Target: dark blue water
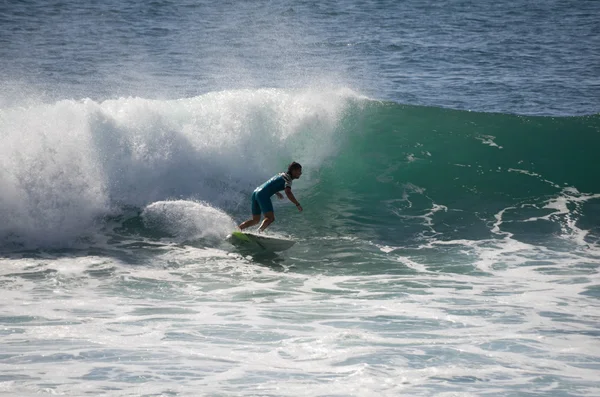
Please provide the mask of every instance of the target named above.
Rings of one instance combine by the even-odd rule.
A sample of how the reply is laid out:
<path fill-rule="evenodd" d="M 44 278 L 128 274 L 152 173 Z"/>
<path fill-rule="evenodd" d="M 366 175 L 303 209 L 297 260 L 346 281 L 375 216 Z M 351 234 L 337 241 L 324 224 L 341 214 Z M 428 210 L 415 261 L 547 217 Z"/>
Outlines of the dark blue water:
<path fill-rule="evenodd" d="M 0 5 L 0 77 L 3 103 L 34 96 L 51 99 L 80 98 L 106 99 L 124 96 L 140 96 L 146 98 L 182 98 L 225 89 L 343 85 L 375 98 L 405 103 L 497 112 L 566 115 L 598 113 L 600 93 L 600 29 L 597 22 L 600 5 L 597 1 L 546 1 L 541 3 L 481 1 L 377 1 L 223 2 L 219 3 L 187 1 L 117 2 L 7 2 Z"/>

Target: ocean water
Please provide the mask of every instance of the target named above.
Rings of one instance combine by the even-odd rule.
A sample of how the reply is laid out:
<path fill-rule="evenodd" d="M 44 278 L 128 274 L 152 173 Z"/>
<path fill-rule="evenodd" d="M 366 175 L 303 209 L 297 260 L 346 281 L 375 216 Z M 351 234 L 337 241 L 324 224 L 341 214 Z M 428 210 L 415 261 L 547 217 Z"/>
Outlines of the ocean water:
<path fill-rule="evenodd" d="M 455 1 L 213 2 L 178 1 L 85 2 L 36 0 L 0 3 L 0 394 L 10 396 L 56 395 L 84 396 L 600 396 L 600 50 L 600 1 L 493 2 Z M 294 160 L 305 166 L 293 189 L 304 210 L 301 214 L 289 202 L 274 199 L 276 219 L 267 234 L 297 239 L 295 247 L 281 253 L 239 251 L 224 239 L 249 214 L 251 190 Z"/>

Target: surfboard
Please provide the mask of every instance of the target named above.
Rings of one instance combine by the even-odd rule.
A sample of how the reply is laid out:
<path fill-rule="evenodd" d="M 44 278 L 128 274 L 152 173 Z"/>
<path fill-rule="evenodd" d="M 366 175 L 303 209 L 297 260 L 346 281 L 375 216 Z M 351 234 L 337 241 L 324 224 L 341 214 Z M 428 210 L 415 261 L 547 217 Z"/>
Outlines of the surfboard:
<path fill-rule="evenodd" d="M 228 241 L 234 245 L 246 248 L 256 249 L 275 252 L 283 251 L 292 247 L 295 243 L 295 241 L 290 239 L 279 238 L 257 234 L 234 231 L 227 238 Z"/>

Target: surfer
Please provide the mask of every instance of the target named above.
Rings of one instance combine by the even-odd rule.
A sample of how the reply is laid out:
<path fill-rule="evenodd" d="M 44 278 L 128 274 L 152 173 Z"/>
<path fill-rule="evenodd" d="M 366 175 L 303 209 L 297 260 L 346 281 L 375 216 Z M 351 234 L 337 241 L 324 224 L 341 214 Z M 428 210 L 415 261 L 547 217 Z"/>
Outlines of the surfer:
<path fill-rule="evenodd" d="M 240 230 L 250 227 L 259 223 L 261 218 L 261 211 L 265 218 L 259 228 L 259 232 L 263 231 L 275 220 L 271 196 L 275 193 L 279 199 L 283 199 L 283 195 L 279 192 L 283 190 L 290 201 L 295 204 L 300 213 L 303 209 L 292 193 L 291 188 L 293 179 L 298 179 L 302 174 L 302 166 L 296 162 L 292 162 L 288 167 L 287 172 L 277 174 L 257 188 L 253 192 L 251 198 L 252 218 L 245 221 L 238 226 Z"/>

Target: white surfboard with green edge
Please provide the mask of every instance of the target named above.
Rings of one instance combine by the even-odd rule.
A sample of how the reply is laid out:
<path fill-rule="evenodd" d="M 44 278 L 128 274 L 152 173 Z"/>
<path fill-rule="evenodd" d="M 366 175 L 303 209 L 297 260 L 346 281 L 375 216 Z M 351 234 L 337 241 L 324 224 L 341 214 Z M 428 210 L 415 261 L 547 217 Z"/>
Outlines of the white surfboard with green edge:
<path fill-rule="evenodd" d="M 238 231 L 234 231 L 227 238 L 228 241 L 234 245 L 241 247 L 276 252 L 284 251 L 290 248 L 295 244 L 294 240 L 251 233 L 246 233 Z"/>

